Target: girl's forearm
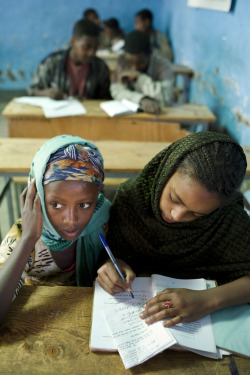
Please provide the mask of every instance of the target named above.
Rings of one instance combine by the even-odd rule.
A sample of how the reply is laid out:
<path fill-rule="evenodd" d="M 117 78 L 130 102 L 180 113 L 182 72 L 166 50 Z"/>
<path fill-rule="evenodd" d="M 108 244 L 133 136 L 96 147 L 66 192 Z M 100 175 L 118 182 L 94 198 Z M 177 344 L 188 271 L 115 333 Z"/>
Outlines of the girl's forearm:
<path fill-rule="evenodd" d="M 33 240 L 29 238 L 28 239 L 24 239 L 21 237 L 18 243 L 15 248 L 6 261 L 0 271 L 0 302 L 1 300 L 0 309 L 0 325 L 5 318 L 7 314 L 15 292 L 23 271 L 30 255 L 33 249 L 35 244 Z"/>
<path fill-rule="evenodd" d="M 219 286 L 215 288 L 212 288 L 207 291 L 208 297 L 208 302 L 211 312 L 232 306 L 248 303 L 250 303 L 250 276 L 245 276 L 241 278 L 229 283 Z"/>

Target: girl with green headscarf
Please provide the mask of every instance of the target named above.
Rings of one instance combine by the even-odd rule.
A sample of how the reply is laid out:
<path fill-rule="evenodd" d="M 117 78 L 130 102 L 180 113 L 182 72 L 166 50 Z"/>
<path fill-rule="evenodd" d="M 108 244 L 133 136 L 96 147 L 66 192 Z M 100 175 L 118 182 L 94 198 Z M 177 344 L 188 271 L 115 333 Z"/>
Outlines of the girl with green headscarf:
<path fill-rule="evenodd" d="M 138 176 L 121 184 L 112 203 L 107 240 L 109 245 L 126 277 L 127 282 L 123 282 L 117 275 L 109 260 L 98 271 L 98 282 L 111 294 L 126 290 L 130 291 L 135 274 L 147 274 L 158 273 L 179 278 L 203 278 L 216 280 L 219 287 L 204 291 L 193 291 L 185 289 L 167 289 L 146 303 L 144 312 L 140 315 L 149 324 L 164 318 L 171 318 L 163 323 L 167 326 L 197 320 L 213 311 L 234 305 L 250 302 L 250 219 L 243 207 L 242 195 L 236 192 L 242 182 L 246 169 L 246 158 L 241 147 L 229 136 L 214 132 L 203 132 L 193 134 L 179 140 L 163 150 L 148 163 Z"/>
<path fill-rule="evenodd" d="M 104 173 L 103 159 L 98 149 L 94 144 L 76 136 L 62 135 L 48 140 L 38 151 L 34 157 L 30 171 L 30 183 L 21 196 L 21 213 L 22 218 L 15 223 L 3 241 L 0 247 L 0 322 L 4 319 L 12 300 L 17 295 L 21 285 L 67 285 L 92 286 L 96 273 L 96 266 L 102 247 L 98 234 L 102 233 L 105 237 L 111 203 L 100 193 L 103 187 Z"/>

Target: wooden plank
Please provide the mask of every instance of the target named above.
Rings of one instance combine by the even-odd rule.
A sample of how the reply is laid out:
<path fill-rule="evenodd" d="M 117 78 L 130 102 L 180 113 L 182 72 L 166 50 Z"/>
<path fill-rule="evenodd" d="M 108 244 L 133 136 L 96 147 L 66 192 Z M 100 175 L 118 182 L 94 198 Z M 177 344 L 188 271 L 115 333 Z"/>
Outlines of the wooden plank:
<path fill-rule="evenodd" d="M 154 375 L 158 374 L 181 375 L 206 374 L 229 375 L 233 373 L 246 374 L 250 373 L 250 361 L 242 358 L 232 357 L 226 357 L 222 360 L 209 359 L 190 352 L 167 350 L 133 369 L 126 371 L 118 353 L 90 352 L 89 347 L 93 293 L 93 288 L 26 286 L 21 289 L 19 295 L 12 304 L 7 318 L 0 330 L 0 355 L 1 361 L 0 374 L 9 375 L 15 374 L 58 375 L 78 374 L 91 375 L 109 375 L 113 371 L 117 375 L 135 374 Z M 235 372 L 230 372 L 233 367 Z"/>
<path fill-rule="evenodd" d="M 100 150 L 104 159 L 105 173 L 137 173 L 159 152 L 171 143 L 165 142 L 144 142 L 122 141 L 104 141 L 92 140 Z M 16 138 L 0 138 L 0 173 L 28 173 L 33 158 L 38 149 L 48 139 Z M 250 146 L 242 146 L 247 158 L 247 175 L 250 175 Z"/>
<path fill-rule="evenodd" d="M 163 107 L 160 115 L 154 115 L 143 112 L 130 115 L 121 116 L 113 118 L 109 117 L 100 107 L 101 101 L 95 100 L 88 100 L 83 102 L 83 104 L 87 111 L 85 115 L 67 117 L 67 120 L 75 118 L 79 120 L 89 118 L 101 118 L 102 120 L 107 118 L 111 121 L 116 122 L 119 117 L 119 119 L 134 120 L 160 121 L 179 122 L 216 122 L 216 117 L 205 105 L 191 104 L 186 104 L 174 105 L 170 107 Z M 3 109 L 2 115 L 9 119 L 14 118 L 35 120 L 38 116 L 38 118 L 46 119 L 43 113 L 42 107 L 37 107 L 22 103 L 18 103 L 13 100 Z M 65 118 L 57 118 L 57 120 L 66 119 Z M 53 119 L 47 119 L 52 121 Z"/>
<path fill-rule="evenodd" d="M 100 150 L 104 159 L 105 173 L 138 173 L 150 159 L 170 144 L 165 142 L 137 142 L 115 141 L 99 141 L 93 140 L 93 142 Z M 0 138 L 0 173 L 13 173 L 20 172 L 28 173 L 29 171 L 32 160 L 36 152 L 47 139 L 17 138 Z"/>

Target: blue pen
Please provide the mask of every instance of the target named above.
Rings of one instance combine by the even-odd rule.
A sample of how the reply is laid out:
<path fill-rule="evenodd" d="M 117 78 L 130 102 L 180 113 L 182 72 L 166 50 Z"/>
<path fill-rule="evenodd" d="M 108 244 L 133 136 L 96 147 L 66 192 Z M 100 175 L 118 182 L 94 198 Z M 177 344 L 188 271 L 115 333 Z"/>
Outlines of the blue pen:
<path fill-rule="evenodd" d="M 103 245 L 109 256 L 118 274 L 121 278 L 122 280 L 126 282 L 126 280 L 116 261 L 109 247 L 101 233 L 99 233 L 99 236 Z M 132 298 L 134 298 L 134 296 L 132 292 L 130 292 Z"/>

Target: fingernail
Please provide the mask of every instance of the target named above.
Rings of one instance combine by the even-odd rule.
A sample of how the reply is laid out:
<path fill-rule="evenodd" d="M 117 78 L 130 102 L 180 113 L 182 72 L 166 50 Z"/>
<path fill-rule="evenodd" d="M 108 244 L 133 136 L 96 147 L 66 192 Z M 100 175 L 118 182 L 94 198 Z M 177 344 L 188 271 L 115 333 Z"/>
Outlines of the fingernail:
<path fill-rule="evenodd" d="M 139 317 L 143 319 L 144 317 L 144 313 L 142 311 L 139 315 Z"/>

